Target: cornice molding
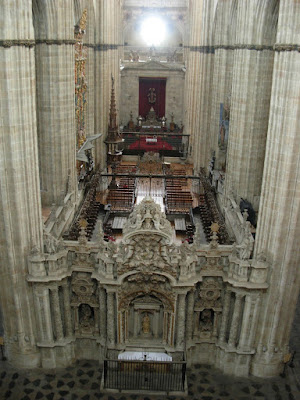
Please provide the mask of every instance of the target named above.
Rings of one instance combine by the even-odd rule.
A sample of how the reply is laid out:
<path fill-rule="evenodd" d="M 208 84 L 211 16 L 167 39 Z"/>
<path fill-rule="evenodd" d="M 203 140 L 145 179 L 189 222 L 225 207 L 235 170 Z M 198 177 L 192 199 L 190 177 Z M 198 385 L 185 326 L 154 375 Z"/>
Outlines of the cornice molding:
<path fill-rule="evenodd" d="M 207 54 L 213 54 L 216 50 L 220 49 L 227 50 L 247 50 L 264 51 L 264 50 L 280 52 L 285 51 L 295 51 L 300 52 L 300 45 L 292 44 L 285 44 L 263 45 L 241 44 L 229 45 L 225 45 L 219 44 L 221 45 L 207 46 L 184 46 L 191 51 Z"/>
<path fill-rule="evenodd" d="M 5 40 L 0 40 L 0 47 L 8 48 L 16 46 L 33 47 L 38 44 L 57 45 L 75 45 L 77 41 L 76 39 L 38 39 L 34 40 L 34 39 L 29 40 L 17 39 L 9 39 Z M 82 43 L 86 47 L 93 48 L 98 51 L 114 50 L 124 45 L 116 44 L 104 44 Z"/>

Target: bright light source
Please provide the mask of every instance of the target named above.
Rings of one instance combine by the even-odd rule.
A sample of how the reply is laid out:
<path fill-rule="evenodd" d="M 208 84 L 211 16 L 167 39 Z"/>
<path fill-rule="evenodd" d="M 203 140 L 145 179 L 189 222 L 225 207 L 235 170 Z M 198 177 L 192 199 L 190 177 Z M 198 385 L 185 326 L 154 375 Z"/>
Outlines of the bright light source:
<path fill-rule="evenodd" d="M 160 18 L 156 17 L 150 17 L 143 21 L 141 28 L 141 34 L 143 39 L 144 39 L 148 46 L 156 46 L 160 44 L 164 39 L 165 38 L 166 28 L 164 23 Z"/>

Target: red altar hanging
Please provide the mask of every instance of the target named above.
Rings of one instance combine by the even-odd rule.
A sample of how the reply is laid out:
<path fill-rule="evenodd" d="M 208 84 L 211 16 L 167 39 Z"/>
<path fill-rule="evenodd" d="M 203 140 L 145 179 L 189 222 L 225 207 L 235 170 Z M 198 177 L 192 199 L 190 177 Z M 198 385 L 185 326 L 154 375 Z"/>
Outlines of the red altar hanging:
<path fill-rule="evenodd" d="M 145 118 L 149 112 L 151 107 L 153 107 L 158 118 L 162 118 L 165 114 L 165 108 L 166 86 L 166 78 L 156 78 L 150 77 L 144 78 L 139 78 L 139 115 Z"/>

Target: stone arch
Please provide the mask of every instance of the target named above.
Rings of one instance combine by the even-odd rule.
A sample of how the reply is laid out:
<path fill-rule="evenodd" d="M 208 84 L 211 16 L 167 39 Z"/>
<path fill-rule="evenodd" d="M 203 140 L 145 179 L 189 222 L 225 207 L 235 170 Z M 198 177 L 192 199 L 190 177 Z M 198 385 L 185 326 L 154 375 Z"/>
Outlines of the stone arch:
<path fill-rule="evenodd" d="M 173 285 L 177 282 L 176 281 L 175 277 L 164 271 L 162 271 L 157 275 L 160 275 L 164 277 L 169 281 L 171 285 Z M 120 282 L 121 284 L 126 281 L 126 280 L 130 275 L 134 275 L 140 272 L 137 270 L 131 270 L 121 275 Z M 151 267 L 150 268 L 151 270 Z"/>
<path fill-rule="evenodd" d="M 140 297 L 146 295 L 151 295 L 158 298 L 162 303 L 165 307 L 168 310 L 173 312 L 174 310 L 174 302 L 172 298 L 169 298 L 166 294 L 161 291 L 157 290 L 153 288 L 146 292 L 142 288 L 139 290 L 137 290 L 130 292 L 125 296 L 119 299 L 118 306 L 119 310 L 123 310 L 127 308 L 132 301 L 138 297 Z"/>

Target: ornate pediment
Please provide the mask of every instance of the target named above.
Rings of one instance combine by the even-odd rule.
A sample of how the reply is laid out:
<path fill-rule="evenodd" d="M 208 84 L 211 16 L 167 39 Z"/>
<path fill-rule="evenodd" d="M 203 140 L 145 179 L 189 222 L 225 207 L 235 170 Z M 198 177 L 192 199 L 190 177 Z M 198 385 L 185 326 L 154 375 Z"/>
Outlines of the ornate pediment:
<path fill-rule="evenodd" d="M 167 219 L 164 213 L 162 213 L 159 205 L 155 203 L 151 197 L 145 197 L 140 204 L 136 205 L 133 211 L 130 215 L 127 222 L 123 228 L 124 243 L 128 243 L 130 238 L 133 236 L 147 233 L 148 234 L 152 233 L 156 236 L 160 236 L 165 239 L 165 243 L 171 244 L 173 237 L 173 230 L 170 223 Z"/>
<path fill-rule="evenodd" d="M 140 69 L 155 70 L 170 70 L 170 68 L 166 65 L 165 65 L 158 61 L 152 60 L 149 61 L 144 63 L 140 65 Z"/>
<path fill-rule="evenodd" d="M 175 245 L 167 245 L 163 237 L 155 233 L 151 234 L 139 234 L 132 236 L 127 244 L 121 244 L 117 258 L 118 266 L 118 274 L 120 275 L 133 270 L 137 270 L 145 273 L 150 270 L 160 273 L 165 273 L 176 278 L 178 273 L 177 270 L 180 259 L 180 255 L 178 249 Z"/>

